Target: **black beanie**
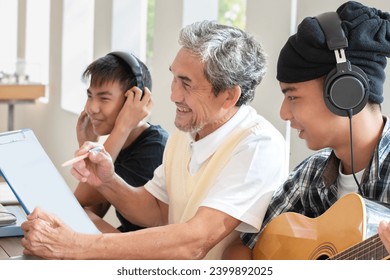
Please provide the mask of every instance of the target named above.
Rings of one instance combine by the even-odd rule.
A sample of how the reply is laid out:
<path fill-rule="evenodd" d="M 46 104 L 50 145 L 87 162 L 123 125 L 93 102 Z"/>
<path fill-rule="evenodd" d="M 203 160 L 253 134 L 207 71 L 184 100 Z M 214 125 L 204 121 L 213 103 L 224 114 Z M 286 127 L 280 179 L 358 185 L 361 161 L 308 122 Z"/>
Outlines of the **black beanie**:
<path fill-rule="evenodd" d="M 390 57 L 390 14 L 374 8 L 367 7 L 357 2 L 349 1 L 340 6 L 337 10 L 337 12 L 342 22 L 342 28 L 348 40 L 348 46 L 345 51 L 347 59 L 354 65 L 362 69 L 368 77 L 369 81 L 369 100 L 378 104 L 383 102 L 383 85 L 385 78 L 385 74 L 384 70 L 387 63 L 387 57 Z M 325 35 L 315 17 L 307 17 L 299 24 L 297 33 L 290 37 L 281 51 L 279 57 L 277 65 L 277 78 L 280 82 L 293 83 L 306 81 L 318 78 L 327 74 L 336 66 L 336 61 L 334 51 L 329 50 L 326 41 Z"/>

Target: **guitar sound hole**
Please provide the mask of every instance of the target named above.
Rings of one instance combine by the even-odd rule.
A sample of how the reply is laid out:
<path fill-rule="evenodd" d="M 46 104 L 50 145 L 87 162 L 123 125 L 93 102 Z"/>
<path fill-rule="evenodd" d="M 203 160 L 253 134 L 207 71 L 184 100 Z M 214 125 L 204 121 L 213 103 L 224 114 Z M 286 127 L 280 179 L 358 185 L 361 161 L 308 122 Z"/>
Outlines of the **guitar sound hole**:
<path fill-rule="evenodd" d="M 325 255 L 321 255 L 316 259 L 319 260 L 328 260 L 329 258 L 329 256 Z"/>

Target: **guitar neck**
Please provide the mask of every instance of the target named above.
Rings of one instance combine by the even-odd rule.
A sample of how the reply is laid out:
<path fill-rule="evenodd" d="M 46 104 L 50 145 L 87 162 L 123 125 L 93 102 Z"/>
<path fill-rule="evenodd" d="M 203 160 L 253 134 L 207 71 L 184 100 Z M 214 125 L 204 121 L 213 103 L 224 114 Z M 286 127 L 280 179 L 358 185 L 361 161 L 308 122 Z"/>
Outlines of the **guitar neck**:
<path fill-rule="evenodd" d="M 385 248 L 378 234 L 376 234 L 357 244 L 329 258 L 331 260 L 376 260 L 385 259 L 389 258 L 389 254 Z"/>

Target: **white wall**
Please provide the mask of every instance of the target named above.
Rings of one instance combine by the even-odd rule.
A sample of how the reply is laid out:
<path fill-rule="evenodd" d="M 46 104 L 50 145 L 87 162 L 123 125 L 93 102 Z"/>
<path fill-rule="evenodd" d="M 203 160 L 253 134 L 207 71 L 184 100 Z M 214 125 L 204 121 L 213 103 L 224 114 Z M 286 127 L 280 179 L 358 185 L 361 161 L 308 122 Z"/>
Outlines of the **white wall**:
<path fill-rule="evenodd" d="M 75 129 L 77 116 L 60 108 L 61 64 L 62 0 L 51 1 L 50 62 L 50 99 L 48 104 L 38 103 L 34 105 L 17 105 L 15 111 L 15 129 L 24 128 L 32 128 L 52 160 L 71 187 L 76 186 L 76 181 L 69 173 L 69 169 L 62 168 L 60 164 L 71 157 L 77 148 Z M 268 119 L 284 134 L 285 130 L 285 123 L 279 119 L 279 108 L 282 98 L 276 79 L 276 62 L 280 48 L 285 44 L 290 32 L 290 16 L 291 0 L 285 0 L 271 1 L 267 0 L 247 0 L 247 30 L 259 39 L 268 54 L 269 63 L 267 76 L 258 88 L 253 106 Z M 170 101 L 170 89 L 171 75 L 168 69 L 178 49 L 177 40 L 179 31 L 182 26 L 182 20 L 183 0 L 156 0 L 154 51 L 154 57 L 151 68 L 154 82 L 153 89 L 153 95 L 155 103 L 151 121 L 160 124 L 171 132 L 173 128 L 174 108 Z M 109 51 L 111 36 L 107 24 L 111 11 L 107 6 L 112 1 L 96 0 L 97 27 L 100 31 L 100 36 L 95 38 L 95 56 L 100 56 Z M 334 10 L 345 1 L 338 0 L 318 1 L 308 0 L 298 0 L 297 11 L 298 23 L 306 16 L 313 16 L 326 11 Z M 292 130 L 291 141 L 291 152 L 290 169 L 311 153 L 306 147 L 304 141 L 298 139 L 296 133 Z M 386 11 L 390 11 L 390 1 L 376 0 L 362 1 L 367 5 L 377 7 Z M 0 104 L 0 131 L 6 131 L 6 107 Z M 384 101 L 384 113 L 389 115 L 390 109 L 388 102 Z M 390 92 L 390 83 L 385 84 L 385 92 Z M 390 72 L 387 68 L 387 76 Z"/>

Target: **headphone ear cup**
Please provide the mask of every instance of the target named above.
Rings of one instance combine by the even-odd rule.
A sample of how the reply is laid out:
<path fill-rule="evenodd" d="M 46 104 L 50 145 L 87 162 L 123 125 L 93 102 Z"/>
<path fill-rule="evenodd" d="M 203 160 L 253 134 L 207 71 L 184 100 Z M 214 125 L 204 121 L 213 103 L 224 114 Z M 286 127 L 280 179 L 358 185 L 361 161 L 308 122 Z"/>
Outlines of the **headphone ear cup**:
<path fill-rule="evenodd" d="M 342 70 L 338 72 L 337 68 L 333 69 L 327 76 L 324 83 L 324 97 L 325 103 L 331 112 L 340 116 L 348 116 L 349 111 L 352 110 L 353 115 L 361 111 L 367 103 L 368 99 L 368 80 L 366 74 L 359 68 L 351 64 L 351 70 L 349 71 Z"/>

